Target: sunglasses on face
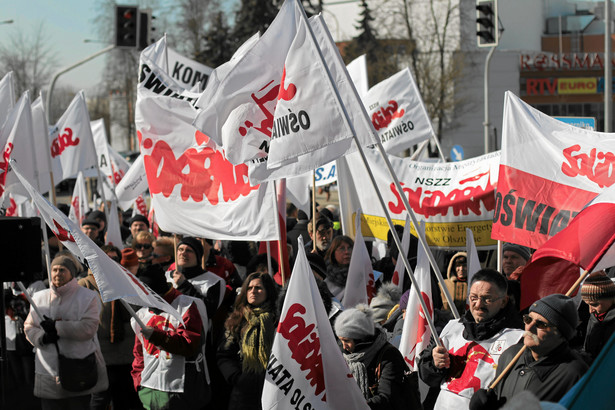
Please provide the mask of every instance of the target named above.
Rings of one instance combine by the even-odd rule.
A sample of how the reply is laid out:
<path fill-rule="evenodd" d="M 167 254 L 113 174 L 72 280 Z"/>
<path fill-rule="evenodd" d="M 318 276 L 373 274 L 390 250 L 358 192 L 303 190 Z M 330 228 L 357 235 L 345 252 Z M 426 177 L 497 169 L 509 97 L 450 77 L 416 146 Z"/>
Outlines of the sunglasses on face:
<path fill-rule="evenodd" d="M 533 321 L 535 324 L 536 328 L 541 329 L 546 329 L 551 327 L 554 326 L 548 323 L 537 319 L 533 319 L 529 314 L 525 314 L 524 316 L 523 314 L 523 321 L 526 325 L 530 325 Z"/>
<path fill-rule="evenodd" d="M 135 244 L 134 247 L 135 249 L 142 250 L 146 249 L 150 249 L 153 247 L 149 244 Z"/>

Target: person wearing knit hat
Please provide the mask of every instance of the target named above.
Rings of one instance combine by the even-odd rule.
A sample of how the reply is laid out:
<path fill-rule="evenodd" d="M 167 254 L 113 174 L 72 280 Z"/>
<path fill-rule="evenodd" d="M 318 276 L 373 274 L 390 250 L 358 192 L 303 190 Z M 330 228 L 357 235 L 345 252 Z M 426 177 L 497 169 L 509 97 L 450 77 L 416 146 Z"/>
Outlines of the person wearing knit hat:
<path fill-rule="evenodd" d="M 403 386 L 401 381 L 407 368 L 403 357 L 399 351 L 387 341 L 386 332 L 378 325 L 373 322 L 372 310 L 366 305 L 360 304 L 355 307 L 341 312 L 335 321 L 334 327 L 338 338 L 342 344 L 344 358 L 368 404 L 372 408 L 377 405 L 387 408 L 398 409 L 405 408 Z M 416 397 L 419 397 L 417 388 Z"/>
<path fill-rule="evenodd" d="M 504 243 L 502 250 L 502 272 L 507 278 L 516 270 L 521 266 L 525 266 L 531 257 L 530 248 L 512 243 Z"/>
<path fill-rule="evenodd" d="M 178 244 L 178 255 L 179 253 L 179 248 L 183 245 L 189 246 L 192 250 L 195 255 L 197 263 L 201 263 L 203 256 L 204 251 L 202 243 L 197 238 L 191 237 L 183 237 Z M 178 267 L 183 265 L 178 264 Z"/>
<path fill-rule="evenodd" d="M 138 232 L 143 231 L 149 231 L 149 220 L 143 215 L 137 214 L 128 220 L 128 225 L 130 232 L 129 236 L 125 242 L 126 246 L 131 246 L 133 240 L 136 236 Z"/>
<path fill-rule="evenodd" d="M 499 408 L 510 398 L 523 391 L 530 391 L 536 395 L 540 401 L 557 402 L 571 389 L 589 368 L 583 359 L 569 347 L 568 341 L 575 335 L 578 322 L 576 303 L 569 297 L 559 294 L 552 294 L 537 301 L 530 306 L 528 314 L 524 315 L 525 330 L 523 342 L 512 346 L 503 352 L 499 360 L 496 375 L 496 379 L 525 345 L 527 348 L 513 365 L 511 369 L 494 390 L 479 389 L 473 396 L 470 403 L 471 410 Z"/>
<path fill-rule="evenodd" d="M 124 248 L 121 252 L 122 255 L 120 264 L 134 274 L 137 272 L 139 265 L 138 257 L 134 249 L 130 248 Z"/>
<path fill-rule="evenodd" d="M 74 261 L 70 256 L 64 255 L 59 255 L 54 258 L 50 264 L 51 272 L 51 283 L 57 288 L 61 287 L 67 283 L 77 275 L 78 269 Z"/>
<path fill-rule="evenodd" d="M 81 224 L 81 229 L 84 234 L 94 241 L 97 241 L 100 225 L 98 221 L 92 218 L 85 218 Z"/>
<path fill-rule="evenodd" d="M 584 350 L 591 356 L 592 360 L 596 358 L 615 330 L 615 283 L 608 277 L 604 271 L 599 271 L 591 274 L 587 277 L 581 289 L 581 295 L 583 300 L 589 307 L 590 317 L 587 326 L 586 336 L 584 344 Z"/>

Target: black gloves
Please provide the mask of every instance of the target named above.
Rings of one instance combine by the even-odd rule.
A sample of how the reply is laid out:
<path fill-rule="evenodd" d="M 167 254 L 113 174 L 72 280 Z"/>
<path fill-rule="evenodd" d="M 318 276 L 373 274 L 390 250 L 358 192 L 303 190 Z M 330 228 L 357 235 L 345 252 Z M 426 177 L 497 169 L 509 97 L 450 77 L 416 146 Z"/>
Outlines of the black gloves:
<path fill-rule="evenodd" d="M 45 332 L 45 333 L 42 339 L 43 344 L 54 343 L 58 341 L 59 337 L 55 325 L 55 321 L 44 315 L 44 320 L 40 322 L 41 326 Z"/>
<path fill-rule="evenodd" d="M 497 395 L 495 391 L 491 389 L 488 390 L 484 389 L 478 389 L 473 395 L 470 401 L 470 405 L 469 406 L 470 410 L 487 410 L 498 409 L 504 405 L 507 399 L 504 398 L 498 399 Z"/>

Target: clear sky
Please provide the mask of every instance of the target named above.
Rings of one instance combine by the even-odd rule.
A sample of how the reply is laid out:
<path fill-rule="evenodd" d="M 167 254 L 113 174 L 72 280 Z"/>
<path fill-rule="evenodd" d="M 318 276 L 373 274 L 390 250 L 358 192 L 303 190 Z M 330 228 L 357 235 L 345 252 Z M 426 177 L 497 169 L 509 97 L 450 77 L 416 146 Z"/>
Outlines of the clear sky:
<path fill-rule="evenodd" d="M 106 44 L 94 43 L 84 43 L 84 39 L 96 39 L 95 28 L 92 23 L 97 13 L 94 7 L 96 2 L 89 0 L 0 0 L 0 21 L 12 19 L 14 23 L 0 25 L 0 42 L 4 43 L 8 42 L 8 37 L 20 32 L 27 36 L 33 36 L 39 26 L 44 23 L 44 31 L 48 38 L 49 47 L 57 53 L 58 70 L 68 66 L 104 48 Z M 95 59 L 61 76 L 58 81 L 58 85 L 70 85 L 76 89 L 83 89 L 87 90 L 100 82 L 104 60 L 104 56 L 100 56 Z"/>

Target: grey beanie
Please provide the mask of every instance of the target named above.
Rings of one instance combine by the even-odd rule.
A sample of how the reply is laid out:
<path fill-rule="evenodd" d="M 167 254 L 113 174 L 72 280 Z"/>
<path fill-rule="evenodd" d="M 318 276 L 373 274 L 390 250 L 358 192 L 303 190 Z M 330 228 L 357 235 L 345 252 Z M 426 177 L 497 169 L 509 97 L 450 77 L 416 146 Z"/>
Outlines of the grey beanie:
<path fill-rule="evenodd" d="M 367 305 L 363 304 L 360 304 L 353 308 L 345 310 L 338 315 L 334 325 L 337 336 L 357 340 L 362 340 L 375 334 L 375 327 L 372 317 L 372 313 Z"/>
<path fill-rule="evenodd" d="M 502 252 L 509 251 L 510 251 L 514 252 L 518 254 L 527 261 L 529 261 L 531 257 L 531 254 L 530 249 L 524 246 L 512 243 L 505 243 L 502 248 Z"/>
<path fill-rule="evenodd" d="M 52 267 L 58 265 L 59 265 L 63 266 L 69 270 L 73 278 L 77 275 L 78 271 L 78 269 L 74 261 L 70 256 L 64 255 L 59 255 L 54 258 L 51 262 L 49 266 Z"/>
<path fill-rule="evenodd" d="M 557 328 L 568 341 L 576 334 L 576 330 L 579 320 L 575 302 L 569 297 L 559 294 L 552 294 L 541 299 L 531 305 L 528 312 L 534 312 L 543 316 L 550 323 L 556 326 Z"/>
<path fill-rule="evenodd" d="M 388 282 L 383 284 L 378 291 L 377 295 L 371 301 L 370 305 L 373 315 L 373 321 L 377 323 L 387 319 L 390 311 L 398 304 L 401 297 L 401 292 L 400 288 L 392 283 Z"/>

